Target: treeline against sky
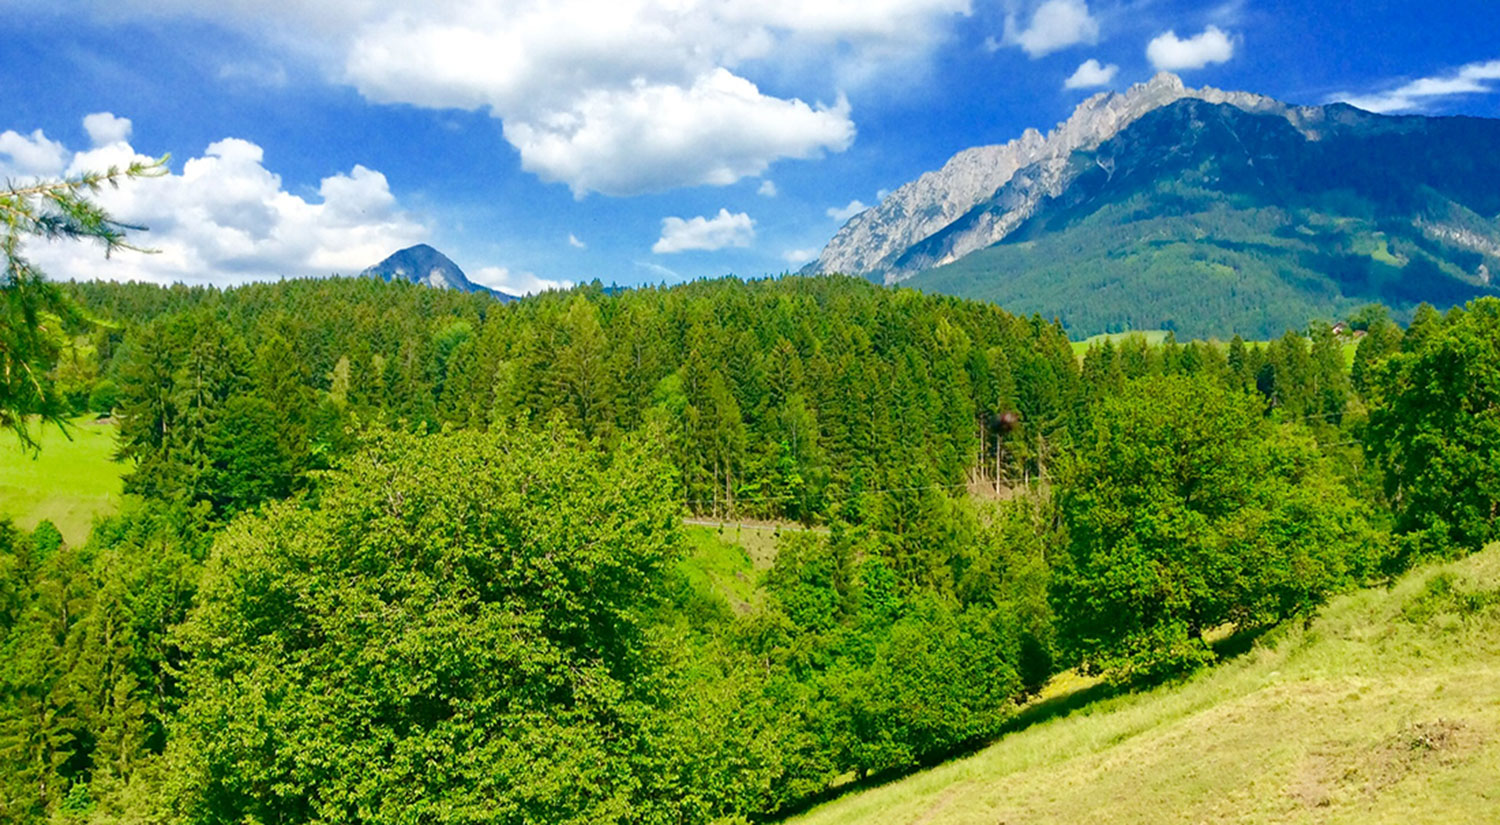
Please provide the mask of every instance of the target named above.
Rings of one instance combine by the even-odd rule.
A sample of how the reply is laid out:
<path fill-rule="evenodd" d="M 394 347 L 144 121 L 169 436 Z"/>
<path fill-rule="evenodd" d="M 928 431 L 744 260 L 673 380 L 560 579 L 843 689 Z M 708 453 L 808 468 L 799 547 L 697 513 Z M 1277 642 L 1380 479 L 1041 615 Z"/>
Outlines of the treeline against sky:
<path fill-rule="evenodd" d="M 719 281 L 609 295 L 597 288 L 550 294 L 507 307 L 487 299 L 367 280 L 299 281 L 217 290 L 98 284 L 77 287 L 86 306 L 117 324 L 97 331 L 97 373 L 76 382 L 80 408 L 89 395 L 119 412 L 123 454 L 138 463 L 127 487 L 155 496 L 210 501 L 222 516 L 284 493 L 347 446 L 340 442 L 351 423 L 381 421 L 416 430 L 566 426 L 609 449 L 628 433 L 652 427 L 682 475 L 684 502 L 695 513 L 823 521 L 839 506 L 858 506 L 867 491 L 932 485 L 957 490 L 973 479 L 1004 485 L 1047 474 L 1051 453 L 1086 419 L 1089 401 L 1133 378 L 1155 372 L 1201 373 L 1237 388 L 1256 386 L 1289 416 L 1338 415 L 1349 392 L 1339 343 L 1324 325 L 1310 341 L 1294 333 L 1266 349 L 1193 343 L 1154 351 L 1137 341 L 1091 353 L 1080 370 L 1063 330 L 1037 317 L 1017 318 L 987 304 L 880 289 L 853 279 L 789 278 L 778 281 Z M 994 418 L 1012 410 L 1019 425 L 1002 433 Z"/>
<path fill-rule="evenodd" d="M 48 531 L 0 530 L 0 752 L 0 818 L 20 822 L 694 822 L 758 820 L 797 808 L 847 782 L 933 763 L 996 736 L 1049 677 L 1071 667 L 1128 685 L 1168 678 L 1214 659 L 1210 630 L 1255 630 L 1314 610 L 1330 595 L 1493 540 L 1500 482 L 1486 463 L 1500 383 L 1500 302 L 1482 301 L 1444 317 L 1424 309 L 1404 332 L 1375 308 L 1352 319 L 1361 339 L 1350 371 L 1341 337 L 1326 323 L 1263 344 L 1126 340 L 1075 354 L 1059 326 L 980 304 L 831 277 L 748 282 L 731 279 L 614 294 L 595 286 L 510 303 L 370 280 L 299 281 L 216 290 L 101 284 L 76 286 L 79 303 L 103 323 L 79 328 L 73 356 L 54 377 L 78 407 L 114 411 L 133 500 L 77 548 Z M 737 608 L 684 575 L 684 514 L 788 521 L 755 602 Z"/>

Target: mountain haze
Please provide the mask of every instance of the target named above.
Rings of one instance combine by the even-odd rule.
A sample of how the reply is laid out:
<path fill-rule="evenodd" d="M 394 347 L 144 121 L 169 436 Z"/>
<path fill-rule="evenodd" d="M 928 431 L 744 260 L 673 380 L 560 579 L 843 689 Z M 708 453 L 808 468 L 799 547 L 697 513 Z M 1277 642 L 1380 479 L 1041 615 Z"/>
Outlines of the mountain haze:
<path fill-rule="evenodd" d="M 1500 122 L 1473 118 L 1386 117 L 1342 105 L 1297 107 L 1249 93 L 1186 89 L 1175 76 L 1164 74 L 1123 94 L 1095 95 L 1045 138 L 1032 131 L 1010 144 L 966 150 L 940 169 L 902 187 L 839 231 L 810 270 L 850 272 L 891 283 L 1001 302 L 1011 310 L 1061 317 L 1076 334 L 1134 328 L 1174 328 L 1193 335 L 1269 335 L 1376 300 L 1404 313 L 1423 300 L 1444 306 L 1496 291 L 1489 276 L 1500 264 L 1500 154 Z"/>

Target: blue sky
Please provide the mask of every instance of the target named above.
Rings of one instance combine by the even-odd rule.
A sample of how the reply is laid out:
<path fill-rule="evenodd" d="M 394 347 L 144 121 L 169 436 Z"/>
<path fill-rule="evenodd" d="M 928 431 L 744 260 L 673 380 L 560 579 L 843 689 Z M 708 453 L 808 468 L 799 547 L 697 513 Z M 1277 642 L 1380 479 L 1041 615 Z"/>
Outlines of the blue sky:
<path fill-rule="evenodd" d="M 390 0 L 327 0 L 321 3 L 173 0 L 0 0 L 8 31 L 0 59 L 0 174 L 15 180 L 171 152 L 173 175 L 103 196 L 119 217 L 152 227 L 144 239 L 162 254 L 104 260 L 95 251 L 43 246 L 32 253 L 53 276 L 229 283 L 258 278 L 352 273 L 400 246 L 423 240 L 445 251 L 475 279 L 515 291 L 586 280 L 634 284 L 733 273 L 752 277 L 798 267 L 832 236 L 850 206 L 867 205 L 966 147 L 1010 140 L 1028 126 L 1048 130 L 1089 95 L 1146 80 L 1160 68 L 1174 69 L 1190 85 L 1249 90 L 1308 105 L 1343 99 L 1384 111 L 1500 117 L 1500 6 L 1493 0 L 1248 0 L 1202 3 L 1161 0 L 681 0 L 432 0 L 419 6 Z"/>

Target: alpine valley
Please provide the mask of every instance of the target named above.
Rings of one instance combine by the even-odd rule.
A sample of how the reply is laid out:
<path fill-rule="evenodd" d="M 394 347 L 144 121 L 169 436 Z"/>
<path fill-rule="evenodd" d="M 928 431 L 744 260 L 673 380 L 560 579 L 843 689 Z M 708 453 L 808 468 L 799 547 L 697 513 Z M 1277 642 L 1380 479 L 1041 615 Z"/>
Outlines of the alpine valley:
<path fill-rule="evenodd" d="M 1007 144 L 967 149 L 848 221 L 803 272 L 845 273 L 940 293 L 992 301 L 1012 311 L 1058 318 L 1074 337 L 1130 329 L 1170 329 L 1181 335 L 1268 337 L 1378 301 L 1404 319 L 1423 301 L 1443 308 L 1500 291 L 1491 279 L 1500 263 L 1500 120 L 1464 117 L 1382 116 L 1341 104 L 1299 107 L 1251 93 L 1187 88 L 1177 76 L 1164 73 L 1125 92 L 1096 94 L 1046 136 L 1032 129 Z"/>

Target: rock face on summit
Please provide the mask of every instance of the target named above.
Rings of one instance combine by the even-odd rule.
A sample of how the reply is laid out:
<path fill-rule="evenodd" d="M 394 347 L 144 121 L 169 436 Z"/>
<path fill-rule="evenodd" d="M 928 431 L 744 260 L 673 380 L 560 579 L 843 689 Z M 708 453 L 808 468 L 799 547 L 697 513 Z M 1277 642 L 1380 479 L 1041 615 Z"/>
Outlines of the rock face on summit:
<path fill-rule="evenodd" d="M 441 252 L 426 244 L 419 244 L 395 252 L 384 260 L 360 273 L 361 277 L 376 277 L 386 281 L 401 280 L 440 289 L 451 289 L 466 293 L 487 292 L 505 301 L 515 300 L 515 296 L 471 282 L 454 262 Z"/>
<path fill-rule="evenodd" d="M 1024 169 L 1031 175 L 1024 190 L 1018 190 L 1010 212 L 956 245 L 965 252 L 995 243 L 1030 214 L 1038 200 L 1065 185 L 1061 175 L 1073 151 L 1094 149 L 1148 113 L 1183 98 L 1195 98 L 1214 103 L 1225 103 L 1250 111 L 1283 113 L 1294 119 L 1298 110 L 1265 96 L 1207 88 L 1189 90 L 1175 74 L 1161 73 L 1145 84 L 1137 84 L 1124 93 L 1103 92 L 1084 101 L 1069 118 L 1045 136 L 1031 128 L 1010 143 L 972 148 L 958 153 L 942 167 L 896 189 L 879 204 L 852 218 L 842 227 L 806 271 L 881 276 L 888 284 L 908 277 L 919 268 L 898 265 L 897 260 L 908 249 L 940 231 L 1011 182 L 1016 173 Z"/>

